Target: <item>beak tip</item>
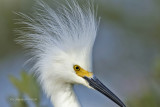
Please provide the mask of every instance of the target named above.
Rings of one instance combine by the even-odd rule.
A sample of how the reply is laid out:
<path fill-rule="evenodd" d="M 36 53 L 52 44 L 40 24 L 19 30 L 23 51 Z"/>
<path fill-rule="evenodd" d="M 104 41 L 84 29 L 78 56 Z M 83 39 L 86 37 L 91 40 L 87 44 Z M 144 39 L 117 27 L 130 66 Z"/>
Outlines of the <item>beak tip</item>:
<path fill-rule="evenodd" d="M 82 77 L 89 83 L 89 85 L 95 89 L 103 94 L 113 101 L 118 105 L 121 107 L 126 107 L 124 103 L 114 94 L 105 86 L 93 75 L 94 76 L 90 78 L 85 76 L 86 77 Z"/>

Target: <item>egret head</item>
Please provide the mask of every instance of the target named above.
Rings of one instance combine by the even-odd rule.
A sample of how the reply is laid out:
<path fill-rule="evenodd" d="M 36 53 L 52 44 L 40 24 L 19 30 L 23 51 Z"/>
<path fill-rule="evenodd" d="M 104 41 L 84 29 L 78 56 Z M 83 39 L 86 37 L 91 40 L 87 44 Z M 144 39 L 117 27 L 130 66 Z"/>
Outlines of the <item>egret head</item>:
<path fill-rule="evenodd" d="M 96 12 L 94 12 L 94 8 L 93 4 L 88 2 L 84 5 L 82 10 L 76 1 L 72 0 L 70 3 L 66 1 L 66 6 L 62 5 L 56 10 L 53 9 L 48 5 L 42 2 L 38 2 L 37 8 L 32 16 L 30 17 L 20 13 L 24 20 L 21 21 L 21 23 L 27 25 L 26 29 L 22 31 L 23 30 L 17 30 L 22 36 L 18 38 L 18 42 L 22 44 L 26 48 L 27 48 L 32 56 L 31 60 L 34 60 L 35 64 L 33 66 L 32 70 L 35 71 L 38 76 L 43 88 L 49 97 L 50 95 L 55 92 L 65 85 L 81 84 L 86 86 L 89 88 L 93 88 L 99 91 L 108 97 L 116 103 L 122 107 L 124 107 L 124 105 L 118 97 L 117 97 L 110 91 L 93 75 L 92 70 L 92 50 L 96 35 L 98 25 L 98 21 L 96 19 Z"/>

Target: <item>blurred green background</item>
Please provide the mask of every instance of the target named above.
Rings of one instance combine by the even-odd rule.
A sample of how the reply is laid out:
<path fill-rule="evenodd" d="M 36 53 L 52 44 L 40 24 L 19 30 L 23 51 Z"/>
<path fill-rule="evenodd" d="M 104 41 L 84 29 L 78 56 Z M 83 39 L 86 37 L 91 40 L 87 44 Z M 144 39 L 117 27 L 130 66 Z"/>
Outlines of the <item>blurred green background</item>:
<path fill-rule="evenodd" d="M 98 14 L 101 18 L 101 21 L 98 33 L 93 52 L 93 69 L 95 74 L 115 93 L 126 103 L 128 107 L 159 107 L 160 103 L 160 1 L 158 0 L 95 0 L 95 4 L 98 5 Z M 32 74 L 28 72 L 30 65 L 24 67 L 23 64 L 27 58 L 24 54 L 23 48 L 14 42 L 14 39 L 19 36 L 14 32 L 15 28 L 19 28 L 20 26 L 16 24 L 16 19 L 20 18 L 13 12 L 21 12 L 27 14 L 32 14 L 34 4 L 33 0 L 0 0 L 0 91 L 0 107 L 50 107 L 52 106 L 50 102 L 43 93 L 35 79 Z M 119 107 L 99 93 L 82 86 L 76 85 L 75 87 L 75 91 L 83 107 Z M 49 0 L 44 0 L 47 2 Z"/>

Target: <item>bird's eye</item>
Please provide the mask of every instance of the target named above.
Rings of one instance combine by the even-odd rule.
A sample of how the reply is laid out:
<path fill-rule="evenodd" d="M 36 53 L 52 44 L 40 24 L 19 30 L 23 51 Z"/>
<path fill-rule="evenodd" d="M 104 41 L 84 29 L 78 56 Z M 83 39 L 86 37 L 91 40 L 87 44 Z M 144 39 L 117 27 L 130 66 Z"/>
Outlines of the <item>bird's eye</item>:
<path fill-rule="evenodd" d="M 79 71 L 80 69 L 81 68 L 77 65 L 73 65 L 75 66 L 73 67 L 75 71 Z"/>

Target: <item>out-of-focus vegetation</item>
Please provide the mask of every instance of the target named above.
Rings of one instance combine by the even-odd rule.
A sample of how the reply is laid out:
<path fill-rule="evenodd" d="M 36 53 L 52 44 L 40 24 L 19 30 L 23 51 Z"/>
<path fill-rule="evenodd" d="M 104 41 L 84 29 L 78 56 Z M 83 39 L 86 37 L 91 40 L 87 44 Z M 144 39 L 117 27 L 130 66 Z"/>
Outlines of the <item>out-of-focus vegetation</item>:
<path fill-rule="evenodd" d="M 160 103 L 160 96 L 157 91 L 153 90 L 150 90 L 146 92 L 143 92 L 143 95 L 138 97 L 137 96 L 133 96 L 135 97 L 133 98 L 129 101 L 128 102 L 128 107 L 159 107 Z"/>
<path fill-rule="evenodd" d="M 157 62 L 155 64 L 153 78 L 154 78 L 156 83 L 160 85 L 160 58 L 156 58 L 158 59 L 154 62 Z"/>
<path fill-rule="evenodd" d="M 156 61 L 155 66 L 153 70 L 153 72 L 150 76 L 149 74 L 148 80 L 149 79 L 153 82 L 149 83 L 150 85 L 151 86 L 147 88 L 149 89 L 146 89 L 143 91 L 142 92 L 140 95 L 140 96 L 137 94 L 133 96 L 132 97 L 132 98 L 127 101 L 129 107 L 159 107 L 160 103 L 160 61 L 159 59 L 155 61 L 155 63 Z"/>
<path fill-rule="evenodd" d="M 17 90 L 19 94 L 18 96 L 10 96 L 9 98 L 9 102 L 11 105 L 11 107 L 29 107 L 28 101 L 29 102 L 30 102 L 34 103 L 35 107 L 40 107 L 41 96 L 40 89 L 39 85 L 33 75 L 34 74 L 27 74 L 27 73 L 23 71 L 22 73 L 21 71 L 21 78 L 19 79 L 15 78 L 17 77 L 11 76 L 9 78 L 11 82 Z"/>
<path fill-rule="evenodd" d="M 15 41 L 14 40 L 17 36 L 15 32 L 14 31 L 15 29 L 21 27 L 18 25 L 14 23 L 16 23 L 16 19 L 20 18 L 14 13 L 16 12 L 22 12 L 26 13 L 29 12 L 29 14 L 31 10 L 30 6 L 31 7 L 33 3 L 33 0 L 0 0 L 0 60 L 6 56 L 12 54 L 14 52 L 19 50 L 20 48 L 20 46 L 16 45 Z"/>

